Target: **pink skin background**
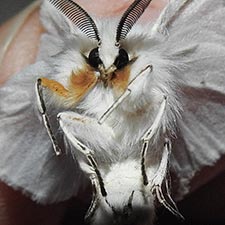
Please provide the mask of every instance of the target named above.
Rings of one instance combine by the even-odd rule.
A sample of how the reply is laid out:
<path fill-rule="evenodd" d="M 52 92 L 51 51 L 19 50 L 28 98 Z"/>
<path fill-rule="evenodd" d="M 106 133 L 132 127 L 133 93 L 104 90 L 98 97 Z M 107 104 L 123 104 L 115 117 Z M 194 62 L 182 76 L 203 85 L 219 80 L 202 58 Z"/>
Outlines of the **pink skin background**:
<path fill-rule="evenodd" d="M 86 209 L 86 204 L 89 200 L 90 196 L 86 196 L 87 191 L 83 190 L 78 197 L 58 204 L 43 206 L 33 202 L 18 191 L 13 190 L 4 183 L 0 183 L 0 225 L 57 225 L 82 224 L 80 221 L 84 214 Z M 221 220 L 225 221 L 224 211 L 225 213 L 225 189 L 222 184 L 225 184 L 225 175 L 220 175 L 224 168 L 225 157 L 223 158 L 213 167 L 206 167 L 196 175 L 192 182 L 192 187 L 191 194 L 184 200 L 178 204 L 185 217 L 189 220 L 203 223 L 212 219 Z M 17 33 L 5 54 L 0 69 L 0 84 L 3 85 L 10 75 L 15 74 L 28 65 L 34 62 L 39 45 L 40 35 L 44 30 L 39 20 L 39 11 L 38 9 L 31 13 Z M 112 1 L 102 0 L 92 0 L 90 5 L 90 0 L 77 0 L 76 2 L 82 6 L 88 12 L 102 18 L 114 16 L 120 16 L 125 9 L 130 5 L 133 0 L 116 0 Z M 141 22 L 144 23 L 156 19 L 160 12 L 169 0 L 153 0 L 141 19 Z M 0 26 L 0 41 L 11 24 L 11 20 Z M 164 213 L 165 225 L 170 221 L 174 225 L 179 223 L 175 218 Z M 163 218 L 159 224 L 164 224 Z"/>

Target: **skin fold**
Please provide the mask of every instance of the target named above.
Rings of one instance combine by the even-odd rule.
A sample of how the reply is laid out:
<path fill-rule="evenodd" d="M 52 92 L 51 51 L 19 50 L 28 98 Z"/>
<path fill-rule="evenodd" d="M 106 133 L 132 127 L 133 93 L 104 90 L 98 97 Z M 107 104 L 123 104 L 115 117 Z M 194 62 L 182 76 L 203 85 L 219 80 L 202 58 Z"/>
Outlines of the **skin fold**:
<path fill-rule="evenodd" d="M 57 225 L 82 224 L 82 219 L 91 196 L 88 196 L 89 190 L 82 190 L 76 198 L 57 204 L 43 206 L 32 201 L 19 191 L 15 191 L 4 183 L 0 183 L 0 224 L 9 225 Z M 178 204 L 181 211 L 188 220 L 202 221 L 210 221 L 210 212 L 213 202 L 218 202 L 213 205 L 213 214 L 218 221 L 218 223 L 224 219 L 225 206 L 220 204 L 220 202 L 225 202 L 225 190 L 221 184 L 225 182 L 224 174 L 225 156 L 213 167 L 208 167 L 199 172 L 194 178 L 191 183 L 191 194 L 184 200 Z M 30 64 L 34 63 L 38 49 L 41 35 L 44 30 L 39 19 L 39 9 L 38 4 L 32 8 L 17 28 L 10 42 L 4 49 L 0 62 L 0 85 L 4 85 L 4 82 L 13 74 L 17 73 Z M 112 1 L 102 0 L 93 0 L 91 4 L 84 0 L 75 1 L 90 13 L 102 18 L 108 16 L 114 16 L 121 15 L 125 10 L 131 4 L 132 0 L 116 0 Z M 140 21 L 144 23 L 149 19 L 154 20 L 159 14 L 166 4 L 168 0 L 153 0 L 146 12 L 143 16 Z M 3 51 L 1 48 L 9 36 L 10 30 L 18 18 L 16 17 L 7 22 L 0 27 L 0 51 Z M 175 223 L 179 224 L 175 218 L 164 212 L 164 218 L 168 218 Z M 163 219 L 159 219 L 160 224 L 164 224 Z M 199 202 L 202 202 L 201 207 Z"/>

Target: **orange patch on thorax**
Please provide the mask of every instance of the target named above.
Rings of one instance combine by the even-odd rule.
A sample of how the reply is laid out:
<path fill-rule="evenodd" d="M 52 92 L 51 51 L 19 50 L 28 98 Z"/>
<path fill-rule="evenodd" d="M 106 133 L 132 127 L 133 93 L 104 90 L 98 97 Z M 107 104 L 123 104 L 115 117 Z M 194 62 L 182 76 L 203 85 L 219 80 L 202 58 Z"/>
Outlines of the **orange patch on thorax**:
<path fill-rule="evenodd" d="M 127 65 L 127 66 L 120 70 L 116 71 L 113 77 L 112 78 L 111 83 L 113 88 L 116 92 L 120 94 L 124 92 L 126 90 L 129 83 L 130 71 L 130 65 Z"/>
<path fill-rule="evenodd" d="M 92 87 L 96 84 L 97 80 L 97 78 L 95 74 L 93 69 L 89 66 L 85 66 L 84 69 L 81 69 L 75 72 L 73 71 L 70 77 L 69 84 L 69 88 L 68 88 L 72 95 L 71 97 L 73 97 L 77 99 L 75 100 L 81 99 L 84 95 L 88 93 Z"/>
<path fill-rule="evenodd" d="M 41 80 L 41 84 L 42 86 L 47 88 L 53 92 L 54 93 L 58 95 L 58 96 L 65 97 L 65 98 L 68 97 L 68 91 L 63 85 L 58 82 L 54 80 L 49 79 L 44 77 L 42 77 Z"/>

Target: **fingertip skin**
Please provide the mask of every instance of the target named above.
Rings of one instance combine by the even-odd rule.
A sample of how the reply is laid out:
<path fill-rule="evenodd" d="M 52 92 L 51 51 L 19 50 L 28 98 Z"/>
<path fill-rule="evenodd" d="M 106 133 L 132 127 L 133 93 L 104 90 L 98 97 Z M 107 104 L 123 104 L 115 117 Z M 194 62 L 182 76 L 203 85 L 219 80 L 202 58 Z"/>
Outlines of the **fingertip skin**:
<path fill-rule="evenodd" d="M 40 22 L 39 17 L 39 11 L 40 1 L 36 1 L 17 15 L 8 21 L 0 27 L 0 80 L 0 84 L 4 83 L 8 78 L 10 76 L 20 71 L 27 66 L 31 64 L 35 61 L 38 50 L 40 39 L 40 37 L 44 30 Z"/>

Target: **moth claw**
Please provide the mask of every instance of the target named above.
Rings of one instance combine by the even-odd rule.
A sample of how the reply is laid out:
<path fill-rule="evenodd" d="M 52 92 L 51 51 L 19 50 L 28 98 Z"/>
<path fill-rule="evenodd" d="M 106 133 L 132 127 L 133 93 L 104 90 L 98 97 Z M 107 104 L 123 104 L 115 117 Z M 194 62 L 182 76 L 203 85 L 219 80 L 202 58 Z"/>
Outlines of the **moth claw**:
<path fill-rule="evenodd" d="M 168 210 L 173 214 L 179 218 L 183 220 L 184 220 L 184 218 L 183 216 L 179 211 L 175 203 L 172 199 L 169 193 L 168 192 L 166 193 L 167 197 L 167 200 L 165 197 L 163 193 L 161 185 L 153 185 L 151 189 L 152 194 L 156 196 L 156 198 L 159 202 L 161 204 Z"/>

